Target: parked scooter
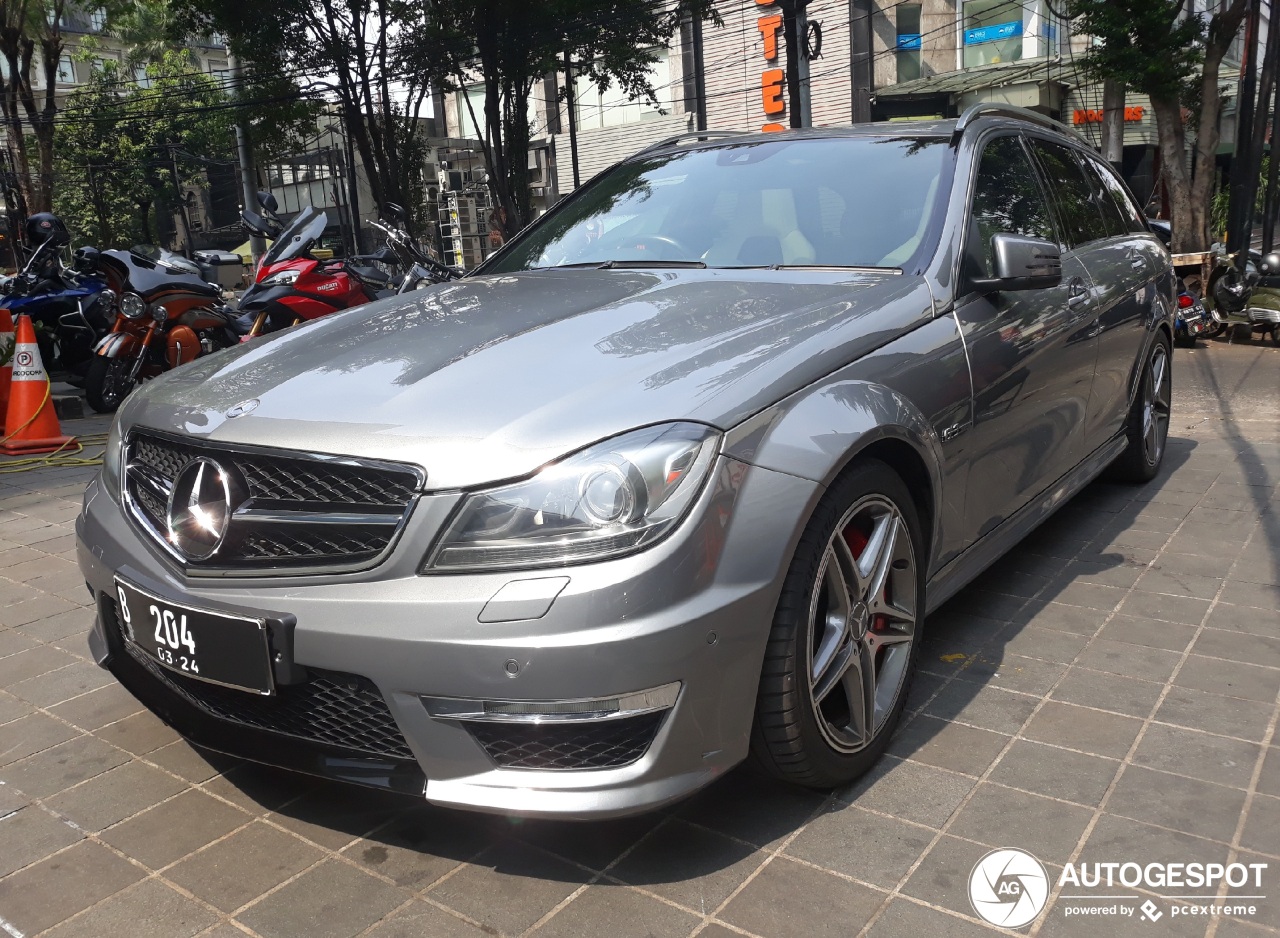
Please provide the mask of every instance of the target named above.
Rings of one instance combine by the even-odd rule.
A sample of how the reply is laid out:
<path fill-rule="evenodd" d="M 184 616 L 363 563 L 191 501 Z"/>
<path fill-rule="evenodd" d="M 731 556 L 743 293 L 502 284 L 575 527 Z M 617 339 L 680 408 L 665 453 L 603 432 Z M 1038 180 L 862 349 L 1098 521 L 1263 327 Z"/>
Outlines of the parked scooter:
<path fill-rule="evenodd" d="M 235 315 L 222 301 L 220 288 L 202 278 L 198 265 L 182 257 L 151 247 L 136 247 L 128 251 L 116 250 L 98 252 L 94 264 L 117 297 L 111 330 L 97 345 L 85 379 L 86 399 L 97 412 L 113 412 L 137 383 L 209 353 L 236 344 L 239 338 Z"/>
<path fill-rule="evenodd" d="M 1273 342 L 1280 345 L 1280 254 L 1274 252 L 1264 257 L 1250 250 L 1243 275 L 1227 255 L 1219 254 L 1210 277 L 1209 288 L 1205 301 L 1215 324 L 1210 335 L 1217 335 L 1229 329 L 1247 329 L 1249 333 L 1259 333 L 1270 336 Z"/>
<path fill-rule="evenodd" d="M 254 284 L 241 298 L 239 310 L 246 340 L 336 312 L 458 276 L 453 271 L 431 258 L 402 228 L 404 212 L 398 205 L 385 206 L 393 224 L 376 224 L 387 236 L 387 243 L 374 254 L 327 260 L 318 259 L 312 252 L 329 223 L 325 212 L 307 205 L 287 225 L 277 216 L 278 204 L 274 196 L 263 191 L 257 195 L 263 214 L 246 211 L 241 218 L 248 232 L 274 241 L 258 267 Z M 396 279 L 376 265 L 399 267 L 404 272 Z"/>
<path fill-rule="evenodd" d="M 1177 308 L 1175 314 L 1174 342 L 1181 347 L 1191 348 L 1196 346 L 1199 337 L 1208 333 L 1213 325 L 1213 321 L 1201 300 L 1189 292 L 1182 278 L 1178 278 Z"/>
<path fill-rule="evenodd" d="M 69 381 L 79 382 L 87 369 L 95 343 L 109 328 L 114 297 L 101 277 L 79 267 L 83 252 L 97 253 L 90 247 L 76 251 L 76 264 L 70 269 L 62 264 L 58 251 L 70 242 L 69 234 L 60 219 L 49 213 L 38 213 L 27 220 L 27 238 L 35 249 L 20 272 L 0 284 L 0 308 L 8 308 L 13 315 L 27 314 L 35 327 L 42 358 L 51 372 L 66 372 Z"/>

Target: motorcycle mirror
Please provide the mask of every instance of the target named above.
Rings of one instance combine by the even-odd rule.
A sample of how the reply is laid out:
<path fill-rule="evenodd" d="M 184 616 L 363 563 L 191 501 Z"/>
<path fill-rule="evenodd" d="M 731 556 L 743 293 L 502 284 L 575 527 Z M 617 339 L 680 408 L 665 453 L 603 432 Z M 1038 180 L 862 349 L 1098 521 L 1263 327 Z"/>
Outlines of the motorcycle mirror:
<path fill-rule="evenodd" d="M 275 213 L 278 209 L 278 202 L 276 198 L 272 193 L 260 190 L 257 194 L 257 200 L 260 206 L 270 212 Z"/>
<path fill-rule="evenodd" d="M 406 221 L 406 213 L 403 207 L 394 203 L 386 203 L 384 207 L 385 212 L 391 218 L 402 223 Z"/>

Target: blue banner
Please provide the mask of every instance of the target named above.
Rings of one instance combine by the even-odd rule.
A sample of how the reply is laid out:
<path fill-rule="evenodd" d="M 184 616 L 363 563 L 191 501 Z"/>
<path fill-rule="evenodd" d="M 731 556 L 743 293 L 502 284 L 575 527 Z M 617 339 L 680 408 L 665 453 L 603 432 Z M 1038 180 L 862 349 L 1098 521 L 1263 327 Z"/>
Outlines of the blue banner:
<path fill-rule="evenodd" d="M 918 34 L 899 34 L 897 37 L 897 44 L 896 48 L 899 50 L 920 50 L 922 47 L 922 35 Z"/>
<path fill-rule="evenodd" d="M 1020 20 L 1011 22 L 980 27 L 965 30 L 964 37 L 965 46 L 1009 39 L 1023 35 L 1023 24 Z"/>

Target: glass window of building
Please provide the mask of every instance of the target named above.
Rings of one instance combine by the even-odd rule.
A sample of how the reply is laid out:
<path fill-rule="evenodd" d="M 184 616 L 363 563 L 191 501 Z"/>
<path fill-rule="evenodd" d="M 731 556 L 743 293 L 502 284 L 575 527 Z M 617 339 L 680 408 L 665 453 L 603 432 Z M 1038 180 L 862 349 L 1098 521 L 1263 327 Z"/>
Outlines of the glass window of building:
<path fill-rule="evenodd" d="M 602 91 L 589 76 L 576 75 L 574 91 L 579 130 L 588 130 L 628 124 L 660 117 L 668 108 L 671 97 L 671 85 L 668 55 L 665 49 L 655 51 L 656 60 L 649 67 L 648 80 L 656 95 L 657 104 L 645 98 L 634 100 L 622 89 L 611 83 Z"/>
<path fill-rule="evenodd" d="M 896 50 L 897 82 L 905 82 L 921 78 L 922 45 L 921 26 L 921 4 L 902 4 L 897 7 L 896 16 L 897 34 Z"/>
<path fill-rule="evenodd" d="M 1023 21 L 1024 5 L 1013 0 L 966 0 L 963 5 L 961 38 L 963 45 L 963 64 L 966 68 L 1022 59 L 1024 25 Z"/>
<path fill-rule="evenodd" d="M 72 84 L 76 83 L 76 76 L 73 61 L 70 52 L 64 52 L 59 59 L 56 81 L 60 84 Z"/>

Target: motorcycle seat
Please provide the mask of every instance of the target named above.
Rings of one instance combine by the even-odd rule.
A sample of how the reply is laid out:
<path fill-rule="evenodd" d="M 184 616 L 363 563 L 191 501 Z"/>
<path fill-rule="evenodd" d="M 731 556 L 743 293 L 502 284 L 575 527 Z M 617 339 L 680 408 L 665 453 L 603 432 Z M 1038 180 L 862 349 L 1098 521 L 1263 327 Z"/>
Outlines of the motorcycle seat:
<path fill-rule="evenodd" d="M 391 278 L 376 267 L 364 267 L 350 264 L 347 269 L 357 279 L 376 288 L 383 288 L 390 284 Z"/>

